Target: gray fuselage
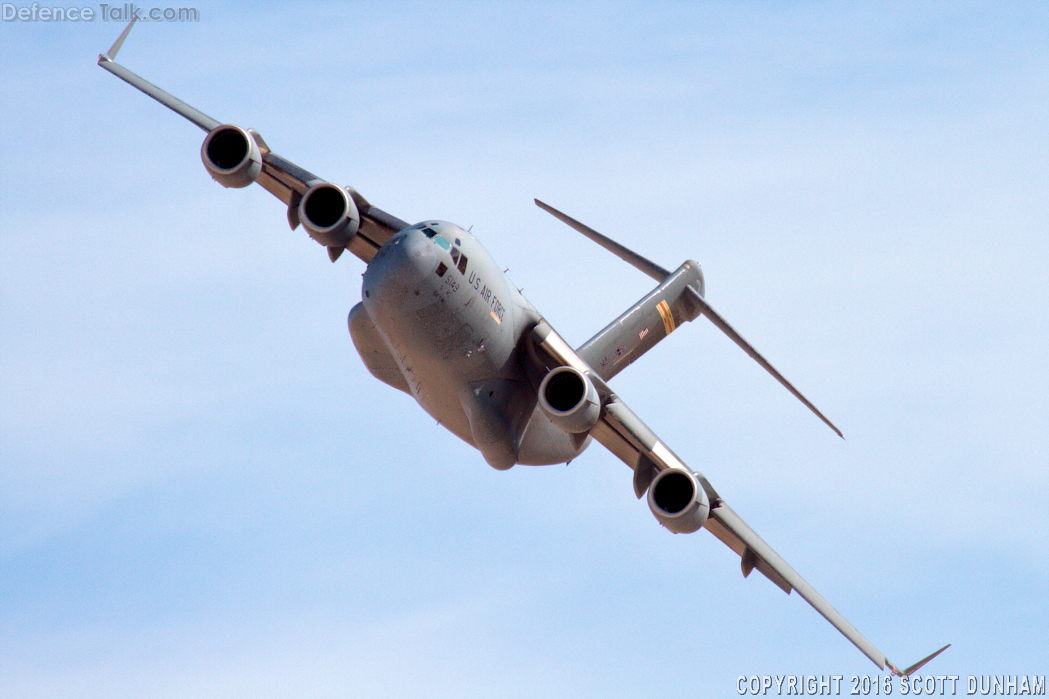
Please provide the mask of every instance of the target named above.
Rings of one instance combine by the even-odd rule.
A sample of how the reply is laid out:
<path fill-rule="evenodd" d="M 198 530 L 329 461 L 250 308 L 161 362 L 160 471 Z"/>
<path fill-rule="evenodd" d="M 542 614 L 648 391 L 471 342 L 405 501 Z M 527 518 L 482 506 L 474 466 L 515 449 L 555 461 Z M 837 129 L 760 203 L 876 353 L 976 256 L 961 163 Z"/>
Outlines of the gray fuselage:
<path fill-rule="evenodd" d="M 521 340 L 542 317 L 510 282 L 482 245 L 467 231 L 451 223 L 431 221 L 414 225 L 393 236 L 378 250 L 364 274 L 362 301 L 350 314 L 350 330 L 361 358 L 377 378 L 413 396 L 419 404 L 442 425 L 481 451 L 491 465 L 502 470 L 517 463 L 537 465 L 567 462 L 579 454 L 590 440 L 580 443 L 552 424 L 537 406 L 537 385 L 542 376 Z"/>

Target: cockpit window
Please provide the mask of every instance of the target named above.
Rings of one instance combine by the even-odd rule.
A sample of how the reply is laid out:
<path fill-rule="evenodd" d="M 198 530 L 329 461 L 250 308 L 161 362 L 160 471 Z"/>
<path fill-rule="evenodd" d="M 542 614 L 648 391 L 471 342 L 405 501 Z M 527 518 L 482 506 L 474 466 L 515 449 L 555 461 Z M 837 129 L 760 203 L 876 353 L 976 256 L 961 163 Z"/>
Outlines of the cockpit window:
<path fill-rule="evenodd" d="M 465 254 L 461 254 L 458 263 L 457 267 L 461 274 L 465 275 L 467 266 L 467 257 Z"/>
<path fill-rule="evenodd" d="M 451 245 L 442 235 L 436 235 L 433 239 L 436 244 L 440 247 L 447 251 L 451 249 Z"/>
<path fill-rule="evenodd" d="M 424 226 L 421 230 L 427 237 L 432 239 L 436 235 L 436 231 L 428 227 Z"/>
<path fill-rule="evenodd" d="M 451 250 L 451 256 L 453 263 L 458 263 L 460 257 L 460 253 L 458 248 L 454 247 Z"/>

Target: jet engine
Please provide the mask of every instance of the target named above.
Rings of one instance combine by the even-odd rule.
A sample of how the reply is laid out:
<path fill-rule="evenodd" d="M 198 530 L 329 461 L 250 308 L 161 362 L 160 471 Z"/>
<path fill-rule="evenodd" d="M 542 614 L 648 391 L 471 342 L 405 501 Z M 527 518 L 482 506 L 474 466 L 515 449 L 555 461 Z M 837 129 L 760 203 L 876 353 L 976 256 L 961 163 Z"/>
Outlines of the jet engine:
<path fill-rule="evenodd" d="M 262 158 L 257 142 L 243 129 L 233 125 L 223 125 L 215 128 L 206 136 L 201 149 L 201 158 L 206 168 L 213 178 L 225 187 L 240 188 L 248 186 L 256 180 L 262 169 Z"/>
<path fill-rule="evenodd" d="M 577 434 L 586 433 L 596 425 L 601 413 L 601 403 L 594 384 L 585 374 L 572 367 L 562 366 L 550 371 L 544 378 L 539 387 L 539 405 L 548 418 L 559 428 L 568 433 Z"/>
<path fill-rule="evenodd" d="M 330 248 L 339 248 L 348 245 L 356 234 L 360 224 L 360 216 L 356 205 L 345 189 L 329 183 L 319 183 L 311 187 L 301 199 L 298 209 L 298 217 L 311 237 L 320 244 Z"/>
<path fill-rule="evenodd" d="M 703 526 L 708 517 L 710 509 L 707 495 L 693 472 L 682 468 L 668 468 L 656 475 L 648 489 L 648 504 L 653 514 L 660 523 L 673 533 L 693 533 Z"/>

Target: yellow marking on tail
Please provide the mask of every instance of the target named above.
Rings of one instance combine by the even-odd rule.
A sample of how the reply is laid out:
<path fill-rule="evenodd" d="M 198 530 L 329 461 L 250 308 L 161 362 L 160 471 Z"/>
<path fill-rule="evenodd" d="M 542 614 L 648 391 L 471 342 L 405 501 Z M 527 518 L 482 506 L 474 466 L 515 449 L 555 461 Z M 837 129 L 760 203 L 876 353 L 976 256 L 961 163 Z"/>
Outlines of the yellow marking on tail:
<path fill-rule="evenodd" d="M 661 316 L 664 326 L 666 335 L 668 335 L 674 331 L 676 327 L 671 311 L 667 302 L 664 300 L 657 305 L 657 309 Z"/>

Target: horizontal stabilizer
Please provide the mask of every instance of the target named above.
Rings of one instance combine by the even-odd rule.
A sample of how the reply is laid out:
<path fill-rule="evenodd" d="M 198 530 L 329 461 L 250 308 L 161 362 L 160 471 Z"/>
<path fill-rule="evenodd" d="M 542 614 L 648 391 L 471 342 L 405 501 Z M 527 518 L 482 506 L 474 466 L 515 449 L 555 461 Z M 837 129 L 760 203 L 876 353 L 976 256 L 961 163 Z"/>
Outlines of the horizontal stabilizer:
<path fill-rule="evenodd" d="M 840 437 L 844 439 L 842 432 L 810 401 L 799 391 L 744 338 L 705 300 L 702 277 L 700 275 L 698 289 L 691 286 L 684 289 L 684 293 L 712 323 L 731 339 L 827 425 Z M 662 283 L 671 275 L 669 271 L 589 227 L 539 200 L 535 199 L 537 205 L 557 218 L 649 276 Z M 588 360 L 594 359 L 591 344 L 610 330 L 610 326 L 579 350 L 587 355 Z M 613 325 L 624 319 L 620 318 Z"/>
<path fill-rule="evenodd" d="M 731 339 L 770 374 L 807 407 L 839 436 L 844 439 L 842 432 L 810 401 L 802 394 L 713 308 L 701 295 L 691 290 L 694 295 L 693 300 L 700 305 L 703 314 L 717 327 Z"/>
<path fill-rule="evenodd" d="M 535 199 L 535 204 L 598 244 L 654 279 L 659 282 L 663 282 L 671 273 L 667 270 L 587 226 L 539 200 Z"/>

